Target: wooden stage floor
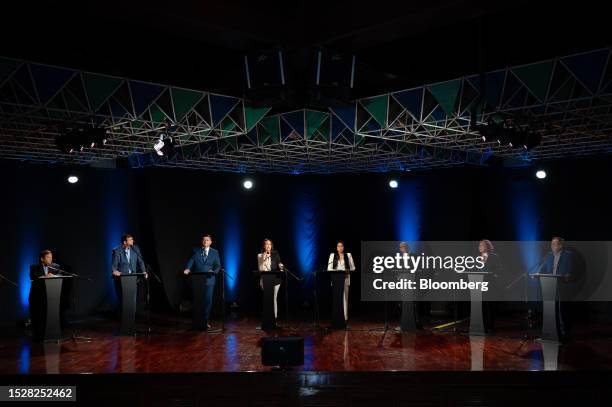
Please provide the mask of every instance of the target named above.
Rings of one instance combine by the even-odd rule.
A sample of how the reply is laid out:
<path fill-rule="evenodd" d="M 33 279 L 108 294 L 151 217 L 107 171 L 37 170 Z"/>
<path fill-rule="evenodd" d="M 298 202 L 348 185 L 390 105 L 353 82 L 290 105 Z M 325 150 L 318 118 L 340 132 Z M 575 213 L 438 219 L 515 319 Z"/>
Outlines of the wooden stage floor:
<path fill-rule="evenodd" d="M 392 330 L 382 331 L 380 323 L 368 321 L 353 321 L 349 331 L 332 331 L 314 328 L 312 323 L 296 322 L 277 331 L 265 332 L 256 329 L 258 320 L 251 319 L 229 322 L 224 333 L 190 332 L 188 319 L 166 319 L 154 324 L 150 335 L 141 334 L 134 337 L 122 337 L 114 335 L 115 323 L 111 321 L 90 321 L 77 326 L 76 335 L 93 338 L 91 342 L 69 339 L 59 343 L 32 343 L 28 337 L 21 335 L 3 335 L 0 339 L 0 374 L 152 373 L 239 372 L 258 372 L 271 370 L 260 363 L 260 341 L 263 336 L 303 336 L 305 340 L 305 364 L 295 370 L 305 372 L 488 371 L 539 371 L 612 370 L 612 328 L 606 327 L 577 330 L 573 340 L 561 345 L 542 343 L 530 338 L 525 338 L 524 332 L 511 324 L 497 324 L 501 327 L 495 334 L 486 336 L 470 336 L 464 333 L 434 331 L 427 329 L 411 333 L 397 333 Z"/>

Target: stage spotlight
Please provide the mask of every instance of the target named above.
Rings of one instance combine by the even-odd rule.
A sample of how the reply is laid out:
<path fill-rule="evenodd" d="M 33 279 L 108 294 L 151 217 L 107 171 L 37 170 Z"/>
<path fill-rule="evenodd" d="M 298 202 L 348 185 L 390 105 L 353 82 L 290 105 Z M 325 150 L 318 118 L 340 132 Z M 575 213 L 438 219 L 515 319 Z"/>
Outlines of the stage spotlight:
<path fill-rule="evenodd" d="M 523 146 L 526 142 L 526 134 L 523 130 L 522 132 L 519 128 L 515 133 L 511 135 L 509 145 L 514 148 L 515 147 L 519 147 Z"/>
<path fill-rule="evenodd" d="M 243 187 L 248 190 L 252 189 L 254 185 L 252 181 L 250 180 L 245 180 L 243 183 Z"/>
<path fill-rule="evenodd" d="M 90 148 L 94 148 L 97 144 L 98 146 L 106 144 L 106 136 L 107 132 L 105 128 L 101 127 L 89 129 L 86 132 L 86 140 L 89 141 Z"/>
<path fill-rule="evenodd" d="M 543 170 L 538 170 L 536 173 L 536 177 L 539 179 L 545 179 L 547 175 L 545 171 Z"/>
<path fill-rule="evenodd" d="M 70 175 L 67 179 L 68 183 L 73 184 L 77 183 L 79 180 L 79 178 L 78 177 L 74 175 Z"/>
<path fill-rule="evenodd" d="M 173 138 L 165 133 L 161 133 L 158 140 L 154 145 L 154 149 L 159 156 L 166 156 L 171 155 L 174 150 L 175 142 Z"/>
<path fill-rule="evenodd" d="M 397 180 L 393 179 L 389 181 L 389 187 L 393 189 L 396 189 L 398 186 L 399 185 Z"/>
<path fill-rule="evenodd" d="M 480 136 L 482 141 L 485 142 L 490 141 L 491 133 L 490 135 L 490 130 L 488 125 L 480 124 L 475 126 L 476 131 L 478 132 Z"/>
<path fill-rule="evenodd" d="M 106 143 L 106 129 L 102 127 L 91 127 L 87 125 L 71 125 L 63 125 L 58 128 L 58 134 L 56 138 L 57 145 L 60 151 L 64 153 L 72 153 L 76 151 L 84 151 L 85 148 L 93 148 Z"/>
<path fill-rule="evenodd" d="M 533 133 L 529 133 L 526 138 L 526 140 L 523 146 L 526 150 L 531 150 L 535 148 L 541 144 L 542 140 L 542 136 L 541 134 Z"/>

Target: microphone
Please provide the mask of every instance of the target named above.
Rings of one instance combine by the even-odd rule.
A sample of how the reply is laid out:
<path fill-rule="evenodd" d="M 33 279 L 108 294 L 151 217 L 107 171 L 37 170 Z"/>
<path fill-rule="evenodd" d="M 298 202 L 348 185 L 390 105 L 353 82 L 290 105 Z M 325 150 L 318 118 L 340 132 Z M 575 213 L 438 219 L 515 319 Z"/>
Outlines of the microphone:
<path fill-rule="evenodd" d="M 48 268 L 49 269 L 57 271 L 59 274 L 63 274 L 74 277 L 78 277 L 78 275 L 64 270 L 60 268 L 60 265 L 56 263 L 52 263 L 52 265 L 47 266 Z"/>
<path fill-rule="evenodd" d="M 59 264 L 55 263 L 51 263 L 51 264 L 47 266 L 48 269 L 57 271 L 61 273 L 62 273 L 65 271 L 61 269 Z"/>

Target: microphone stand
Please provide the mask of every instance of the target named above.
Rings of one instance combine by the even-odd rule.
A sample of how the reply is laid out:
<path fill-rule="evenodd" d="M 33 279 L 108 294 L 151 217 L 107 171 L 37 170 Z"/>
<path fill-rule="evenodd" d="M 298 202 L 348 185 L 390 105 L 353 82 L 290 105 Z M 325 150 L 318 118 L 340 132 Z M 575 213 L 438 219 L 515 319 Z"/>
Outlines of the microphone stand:
<path fill-rule="evenodd" d="M 314 321 L 313 325 L 315 329 L 319 329 L 320 327 L 320 321 L 319 304 L 317 290 L 317 273 L 316 271 L 312 273 L 314 276 L 314 288 L 313 286 L 314 292 L 314 309 L 313 307 L 314 315 Z"/>
<path fill-rule="evenodd" d="M 48 266 L 48 269 L 55 270 L 60 274 L 64 274 L 73 277 L 74 282 L 71 291 L 71 300 L 72 310 L 75 315 L 76 313 L 76 309 L 77 297 L 76 293 L 78 288 L 78 280 L 80 277 L 78 274 L 72 273 L 62 269 L 50 266 Z M 93 342 L 93 340 L 91 337 L 79 336 L 76 333 L 74 322 L 70 322 L 71 331 L 72 331 L 71 339 L 75 342 L 78 340 L 88 343 Z M 92 283 L 94 281 L 87 277 L 84 278 Z"/>
<path fill-rule="evenodd" d="M 224 269 L 225 268 L 220 268 L 220 274 L 221 272 L 223 278 L 221 283 L 222 287 L 221 299 L 222 305 L 222 323 L 221 330 L 210 330 L 207 332 L 212 333 L 225 332 L 226 313 L 225 310 L 226 305 L 225 298 L 225 277 L 232 279 L 230 280 L 234 280 L 234 278 L 228 274 L 227 273 Z"/>
<path fill-rule="evenodd" d="M 388 297 L 387 290 L 385 290 L 384 293 L 384 305 L 383 303 L 384 311 L 384 324 L 382 328 L 378 327 L 368 329 L 368 331 L 382 331 L 383 333 L 383 338 L 389 328 L 388 313 Z"/>
<path fill-rule="evenodd" d="M 535 272 L 539 272 L 544 265 L 547 259 L 548 254 L 546 254 L 538 264 L 534 267 L 528 270 L 526 274 L 521 274 L 515 279 L 508 284 L 504 289 L 509 289 L 519 281 L 524 280 L 523 298 L 525 303 L 527 307 L 526 324 L 526 331 L 523 335 L 524 340 L 535 339 L 535 336 L 531 337 L 529 334 L 529 330 L 533 328 L 534 321 L 533 320 L 533 312 L 529 306 L 528 289 L 528 282 L 527 278 Z"/>
<path fill-rule="evenodd" d="M 146 289 L 146 310 L 147 308 L 146 315 L 147 335 L 151 335 L 152 332 L 150 320 L 150 286 L 149 279 L 147 278 L 145 279 Z M 147 274 L 151 274 L 154 275 L 151 271 L 149 265 L 145 263 L 145 267 Z M 157 276 L 155 275 L 156 279 L 161 282 Z"/>
<path fill-rule="evenodd" d="M 317 330 L 321 328 L 320 323 L 320 311 L 318 298 L 317 283 L 317 274 L 318 273 L 314 272 L 314 288 L 315 310 L 315 318 L 316 318 L 314 326 Z M 333 265 L 333 261 L 329 262 L 328 261 L 327 267 L 325 271 L 329 271 L 331 266 Z M 327 331 L 328 328 L 323 328 Z"/>
<path fill-rule="evenodd" d="M 151 326 L 150 313 L 150 286 L 149 279 L 145 277 L 146 291 L 146 327 L 147 335 L 151 335 L 152 331 Z M 131 249 L 140 259 L 145 265 L 145 272 L 148 278 L 149 274 L 153 275 L 158 282 L 162 284 L 161 280 L 152 270 L 149 264 L 145 262 L 140 252 L 140 248 L 136 246 Z"/>
<path fill-rule="evenodd" d="M 149 278 L 145 278 L 146 288 L 146 315 L 147 335 L 151 335 L 152 331 L 151 327 L 151 323 L 150 312 L 151 314 L 150 305 L 150 285 Z M 153 272 L 149 264 L 145 263 L 145 268 L 147 275 L 151 275 L 155 278 L 158 283 L 162 284 L 162 281 L 158 275 Z"/>
<path fill-rule="evenodd" d="M 285 291 L 285 317 L 287 325 L 289 326 L 289 308 L 288 295 L 289 287 L 287 274 L 293 277 L 296 281 L 301 281 L 304 279 L 299 277 L 293 273 L 285 266 L 283 266 L 283 270 L 285 273 L 285 286 L 286 284 Z"/>
<path fill-rule="evenodd" d="M 6 277 L 4 275 L 0 274 L 0 279 L 4 280 L 16 287 L 18 287 L 18 284 L 14 282 Z"/>

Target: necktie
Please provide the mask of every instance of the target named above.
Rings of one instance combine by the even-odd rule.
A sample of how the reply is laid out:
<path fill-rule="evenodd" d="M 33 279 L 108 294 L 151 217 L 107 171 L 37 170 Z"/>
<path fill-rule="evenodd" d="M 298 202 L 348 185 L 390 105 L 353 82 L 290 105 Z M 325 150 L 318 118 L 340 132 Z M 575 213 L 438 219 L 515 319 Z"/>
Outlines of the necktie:
<path fill-rule="evenodd" d="M 128 270 L 130 274 L 132 270 L 131 271 L 130 258 L 130 250 L 128 249 L 126 249 L 126 256 L 128 263 Z"/>

